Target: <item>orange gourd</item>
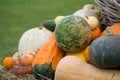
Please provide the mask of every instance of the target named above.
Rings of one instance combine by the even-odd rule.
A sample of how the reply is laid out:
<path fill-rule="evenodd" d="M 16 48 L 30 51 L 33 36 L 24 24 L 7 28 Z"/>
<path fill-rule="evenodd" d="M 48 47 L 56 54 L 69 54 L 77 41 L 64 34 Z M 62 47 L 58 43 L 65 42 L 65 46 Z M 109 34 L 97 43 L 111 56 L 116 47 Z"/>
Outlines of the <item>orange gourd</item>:
<path fill-rule="evenodd" d="M 11 57 L 6 57 L 5 59 L 4 57 L 3 64 L 6 69 L 10 69 L 13 68 L 14 64 L 13 58 Z"/>
<path fill-rule="evenodd" d="M 58 62 L 64 57 L 64 53 L 66 53 L 60 49 L 57 44 L 55 39 L 55 35 L 54 32 L 53 32 L 48 42 L 46 43 L 41 47 L 33 60 L 32 64 L 33 68 L 33 74 L 34 74 L 36 79 L 40 79 L 40 80 L 43 78 L 38 75 L 38 74 L 42 74 L 40 75 L 53 79 L 54 77 L 54 73 L 56 69 Z"/>
<path fill-rule="evenodd" d="M 111 26 L 108 26 L 101 34 L 101 36 L 111 35 L 115 34 L 116 35 L 120 35 L 120 23 L 116 23 Z"/>
<path fill-rule="evenodd" d="M 52 61 L 52 69 L 55 70 L 58 63 L 61 58 L 63 58 L 64 54 L 64 51 L 63 51 L 57 46 L 55 38 L 55 34 L 53 32 L 50 39 L 45 45 L 42 46 L 38 52 L 33 60 L 32 65 L 33 67 L 37 62 L 38 64 L 51 63 Z"/>
<path fill-rule="evenodd" d="M 97 27 L 92 30 L 92 35 L 91 40 L 93 40 L 100 36 L 101 32 L 99 27 Z"/>
<path fill-rule="evenodd" d="M 89 54 L 89 50 L 90 46 L 87 46 L 84 51 L 84 56 L 86 60 L 86 62 L 91 63 L 90 61 Z"/>

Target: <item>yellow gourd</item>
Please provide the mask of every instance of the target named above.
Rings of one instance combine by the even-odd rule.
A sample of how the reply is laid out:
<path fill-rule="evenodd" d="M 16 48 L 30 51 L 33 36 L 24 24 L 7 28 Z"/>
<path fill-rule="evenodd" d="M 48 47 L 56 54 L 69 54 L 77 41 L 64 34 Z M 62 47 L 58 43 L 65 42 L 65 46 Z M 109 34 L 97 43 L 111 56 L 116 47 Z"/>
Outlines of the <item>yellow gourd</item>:
<path fill-rule="evenodd" d="M 67 56 L 71 55 L 75 56 L 79 58 L 83 61 L 86 62 L 86 60 L 84 56 L 84 50 L 78 53 L 66 53 Z"/>

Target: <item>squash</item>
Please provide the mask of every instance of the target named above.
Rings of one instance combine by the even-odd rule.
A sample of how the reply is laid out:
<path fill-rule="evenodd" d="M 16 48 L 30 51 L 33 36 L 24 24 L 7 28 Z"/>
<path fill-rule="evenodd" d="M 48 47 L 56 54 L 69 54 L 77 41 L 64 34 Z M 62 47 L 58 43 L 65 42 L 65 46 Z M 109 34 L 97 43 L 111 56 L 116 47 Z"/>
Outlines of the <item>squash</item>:
<path fill-rule="evenodd" d="M 55 27 L 56 25 L 54 20 L 47 20 L 43 22 L 42 26 L 49 30 L 53 32 L 55 29 Z"/>
<path fill-rule="evenodd" d="M 12 69 L 13 74 L 17 76 L 20 76 L 28 74 L 32 74 L 32 67 L 30 66 L 25 67 L 19 66 L 14 66 Z"/>
<path fill-rule="evenodd" d="M 120 71 L 116 70 L 101 69 L 96 67 L 93 65 L 87 63 L 78 58 L 79 57 L 73 56 L 67 56 L 62 59 L 60 61 L 56 69 L 55 74 L 55 80 L 120 80 L 120 76 L 118 75 L 120 75 Z"/>
<path fill-rule="evenodd" d="M 29 53 L 32 51 L 33 52 L 37 52 L 40 47 L 49 40 L 50 36 L 52 32 L 48 30 L 42 26 L 38 28 L 38 27 L 33 28 L 28 30 L 24 32 L 19 41 L 18 46 L 18 52 L 22 52 Z"/>
<path fill-rule="evenodd" d="M 91 35 L 91 39 L 92 41 L 99 37 L 101 35 L 101 31 L 99 27 L 96 27 L 96 28 L 92 30 Z"/>
<path fill-rule="evenodd" d="M 31 66 L 32 64 L 32 62 L 36 54 L 36 53 L 33 52 L 29 53 L 19 52 L 17 52 L 13 54 L 13 57 L 14 65 L 19 66 L 25 66 L 23 67 L 27 66 Z"/>
<path fill-rule="evenodd" d="M 99 26 L 99 21 L 96 17 L 92 16 L 86 16 L 84 19 L 87 21 L 90 26 L 91 30 L 92 30 Z"/>
<path fill-rule="evenodd" d="M 57 24 L 59 24 L 57 23 L 65 17 L 66 16 L 57 16 L 54 20 L 56 25 Z"/>
<path fill-rule="evenodd" d="M 115 68 L 120 66 L 120 46 L 119 48 L 120 44 L 120 37 L 119 35 L 115 35 L 113 36 L 103 36 L 98 38 L 93 41 L 92 42 L 90 46 L 89 53 L 90 60 L 92 63 L 93 64 L 98 67 L 103 68 Z"/>
<path fill-rule="evenodd" d="M 64 53 L 66 53 L 60 49 L 57 45 L 56 43 L 55 36 L 54 32 L 53 32 L 50 38 L 50 40 L 41 47 L 33 60 L 32 64 L 33 68 L 33 75 L 34 75 L 36 79 L 40 79 L 40 80 L 43 78 L 37 74 L 39 74 L 46 77 L 53 79 L 54 73 L 56 69 L 58 63 L 60 59 L 64 57 Z"/>
<path fill-rule="evenodd" d="M 59 47 L 63 50 L 67 52 L 75 53 L 80 52 L 90 43 L 91 39 L 91 29 L 87 22 L 81 17 L 73 15 L 69 15 L 67 16 L 59 22 L 56 26 L 55 31 L 55 35 L 56 41 Z"/>
<path fill-rule="evenodd" d="M 71 55 L 74 56 L 75 56 L 81 59 L 81 60 L 86 62 L 86 60 L 84 54 L 84 49 L 83 51 L 76 53 L 71 53 L 67 52 L 66 55 L 67 56 Z"/>
<path fill-rule="evenodd" d="M 99 18 L 99 16 L 93 11 L 81 9 L 77 11 L 72 14 L 78 16 L 85 18 L 87 16 L 93 16 L 97 18 L 98 20 Z"/>
<path fill-rule="evenodd" d="M 90 60 L 89 55 L 89 51 L 90 45 L 86 47 L 84 51 L 84 56 L 87 63 L 91 63 Z"/>
<path fill-rule="evenodd" d="M 87 4 L 83 6 L 83 10 L 87 10 L 92 11 L 98 15 L 99 17 L 101 13 L 99 7 L 98 7 L 93 4 Z"/>
<path fill-rule="evenodd" d="M 13 68 L 14 64 L 13 58 L 11 57 L 5 57 L 3 60 L 3 65 L 6 69 L 10 69 Z"/>
<path fill-rule="evenodd" d="M 120 23 L 116 23 L 111 26 L 108 26 L 101 34 L 101 36 L 110 35 L 120 35 Z"/>

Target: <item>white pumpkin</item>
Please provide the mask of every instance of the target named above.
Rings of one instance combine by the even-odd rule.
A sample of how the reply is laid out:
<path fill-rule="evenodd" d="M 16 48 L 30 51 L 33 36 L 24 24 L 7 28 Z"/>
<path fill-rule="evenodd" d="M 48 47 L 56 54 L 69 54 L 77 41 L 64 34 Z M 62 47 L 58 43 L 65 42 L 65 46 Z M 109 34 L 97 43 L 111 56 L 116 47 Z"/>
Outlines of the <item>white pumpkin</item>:
<path fill-rule="evenodd" d="M 33 28 L 31 29 L 26 31 L 21 37 L 19 41 L 18 47 L 18 51 L 20 52 L 24 52 L 29 53 L 32 51 L 33 52 L 37 52 L 40 47 L 49 40 L 50 37 L 52 32 L 43 27 L 39 28 L 35 27 L 37 28 Z"/>

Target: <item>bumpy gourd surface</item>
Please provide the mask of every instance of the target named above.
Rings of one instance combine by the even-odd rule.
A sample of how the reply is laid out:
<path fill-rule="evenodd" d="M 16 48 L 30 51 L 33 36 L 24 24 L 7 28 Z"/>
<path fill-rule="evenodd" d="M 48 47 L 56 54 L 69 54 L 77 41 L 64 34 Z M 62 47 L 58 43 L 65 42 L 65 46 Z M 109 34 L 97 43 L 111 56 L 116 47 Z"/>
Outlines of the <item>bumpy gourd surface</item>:
<path fill-rule="evenodd" d="M 79 17 L 74 15 L 71 15 L 67 16 L 57 24 L 55 30 L 55 34 L 56 40 L 59 46 L 59 47 L 68 52 L 77 52 L 81 51 L 90 43 L 91 37 L 91 30 L 87 22 L 81 17 Z"/>

